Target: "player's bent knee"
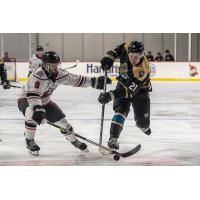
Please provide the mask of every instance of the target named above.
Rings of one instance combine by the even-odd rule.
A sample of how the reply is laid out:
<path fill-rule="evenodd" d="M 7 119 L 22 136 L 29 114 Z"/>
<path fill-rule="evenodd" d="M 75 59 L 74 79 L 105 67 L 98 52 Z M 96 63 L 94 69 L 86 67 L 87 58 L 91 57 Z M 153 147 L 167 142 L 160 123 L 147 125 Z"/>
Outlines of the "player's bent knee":
<path fill-rule="evenodd" d="M 62 132 L 61 133 L 67 136 L 68 135 L 74 134 L 74 130 L 72 126 L 69 124 L 67 124 L 65 129 L 60 131 Z"/>
<path fill-rule="evenodd" d="M 126 117 L 128 116 L 130 109 L 128 108 L 118 107 L 114 109 L 115 113 L 120 113 Z"/>

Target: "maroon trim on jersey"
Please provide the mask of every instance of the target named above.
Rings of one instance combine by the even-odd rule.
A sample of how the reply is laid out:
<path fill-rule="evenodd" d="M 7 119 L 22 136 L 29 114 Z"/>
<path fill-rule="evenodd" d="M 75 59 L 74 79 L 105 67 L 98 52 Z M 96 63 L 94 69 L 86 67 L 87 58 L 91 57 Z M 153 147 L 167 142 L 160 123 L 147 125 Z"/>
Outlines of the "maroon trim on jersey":
<path fill-rule="evenodd" d="M 27 97 L 27 100 L 36 99 L 40 99 L 41 101 L 41 97 Z"/>
<path fill-rule="evenodd" d="M 34 120 L 30 120 L 26 119 L 25 122 L 26 122 L 37 125 L 37 124 Z"/>
<path fill-rule="evenodd" d="M 22 102 L 27 102 L 27 98 L 19 98 L 18 100 L 17 98 L 17 103 L 20 104 Z"/>
<path fill-rule="evenodd" d="M 34 131 L 36 130 L 36 128 L 32 128 L 25 126 L 26 129 Z"/>
<path fill-rule="evenodd" d="M 32 97 L 42 97 L 37 93 L 30 93 L 32 92 L 26 94 L 27 98 Z"/>
<path fill-rule="evenodd" d="M 81 87 L 85 84 L 86 78 L 87 77 L 81 76 L 80 77 L 77 82 L 72 86 L 77 87 Z"/>
<path fill-rule="evenodd" d="M 86 81 L 86 77 L 85 76 L 82 84 L 81 87 L 83 87 L 85 85 Z"/>
<path fill-rule="evenodd" d="M 25 123 L 25 127 L 32 128 L 33 129 L 37 127 L 37 124 L 31 122 L 31 124 L 29 121 L 28 123 L 26 119 Z"/>
<path fill-rule="evenodd" d="M 34 91 L 26 91 L 26 94 L 30 93 L 34 94 L 38 94 L 40 96 L 42 95 L 38 92 Z"/>
<path fill-rule="evenodd" d="M 79 83 L 82 77 L 81 75 L 80 75 L 78 80 L 74 82 L 73 86 L 76 87 Z"/>
<path fill-rule="evenodd" d="M 51 92 L 48 91 L 46 92 L 42 95 L 42 98 L 45 98 L 49 96 L 53 93 L 53 91 Z"/>

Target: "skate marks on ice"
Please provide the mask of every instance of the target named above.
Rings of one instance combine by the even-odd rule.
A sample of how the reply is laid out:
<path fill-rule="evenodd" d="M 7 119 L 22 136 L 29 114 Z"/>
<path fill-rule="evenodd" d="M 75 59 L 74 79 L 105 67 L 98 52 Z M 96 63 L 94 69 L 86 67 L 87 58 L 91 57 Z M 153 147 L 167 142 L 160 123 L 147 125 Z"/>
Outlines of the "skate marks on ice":
<path fill-rule="evenodd" d="M 83 153 L 76 149 L 67 141 L 63 137 L 60 133 L 53 128 L 47 125 L 43 125 L 38 128 L 35 140 L 41 146 L 40 157 L 30 157 L 26 148 L 23 134 L 24 126 L 23 118 L 18 110 L 15 97 L 16 93 L 16 89 L 7 91 L 1 96 L 0 109 L 0 136 L 3 140 L 0 144 L 0 165 L 3 166 L 11 165 L 40 166 L 48 165 L 53 166 L 57 166 L 61 165 L 66 166 L 165 166 L 200 165 L 200 154 L 199 150 L 200 144 L 200 83 L 157 83 L 153 82 L 153 92 L 151 95 L 152 108 L 151 106 L 151 120 L 152 136 L 145 136 L 135 125 L 131 111 L 129 116 L 125 123 L 124 128 L 119 141 L 121 152 L 129 150 L 136 144 L 141 143 L 142 149 L 136 154 L 128 158 L 121 159 L 117 162 L 112 159 L 112 156 L 104 156 L 99 153 L 97 148 L 88 144 L 89 153 Z M 82 135 L 98 142 L 99 134 L 101 105 L 98 104 L 97 99 L 99 91 L 61 86 L 53 96 L 53 99 L 63 110 L 76 131 Z M 109 135 L 110 121 L 113 113 L 111 104 L 106 105 L 105 121 L 105 125 L 103 137 L 103 144 L 106 145 Z"/>
<path fill-rule="evenodd" d="M 6 165 L 44 166 L 57 166 L 61 165 L 66 166 L 135 166 L 149 166 L 180 165 L 200 165 L 200 162 L 196 159 L 199 154 L 199 143 L 191 140 L 190 136 L 186 137 L 186 134 L 182 133 L 183 137 L 179 138 L 180 135 L 173 131 L 170 133 L 174 136 L 172 138 L 167 131 L 163 131 L 161 136 L 157 130 L 159 127 L 155 126 L 151 127 L 155 130 L 153 135 L 148 137 L 142 133 L 127 120 L 128 124 L 120 141 L 120 151 L 126 151 L 136 144 L 141 142 L 143 148 L 137 154 L 128 158 L 121 159 L 117 162 L 113 160 L 112 155 L 104 156 L 99 153 L 97 148 L 90 145 L 88 145 L 90 153 L 83 153 L 73 147 L 68 141 L 64 140 L 63 136 L 53 128 L 46 125 L 38 129 L 38 134 L 36 138 L 37 143 L 41 146 L 40 157 L 29 157 L 25 146 L 25 142 L 23 136 L 13 132 L 12 137 L 10 133 L 3 134 L 3 141 L 0 147 L 0 165 Z M 93 131 L 98 128 L 98 124 L 94 119 L 94 125 L 86 125 L 94 128 L 86 135 L 92 139 L 97 139 Z M 75 126 L 79 125 L 84 126 L 84 120 L 80 122 L 81 121 L 72 120 L 72 122 Z M 24 131 L 20 123 L 15 127 L 19 132 Z M 106 138 L 108 138 L 108 134 L 105 134 L 105 139 L 102 143 L 106 144 Z M 105 128 L 109 129 L 109 123 L 105 123 Z M 169 126 L 173 125 L 169 122 Z M 85 129 L 81 134 L 84 134 Z M 128 131 L 132 129 L 132 131 Z"/>

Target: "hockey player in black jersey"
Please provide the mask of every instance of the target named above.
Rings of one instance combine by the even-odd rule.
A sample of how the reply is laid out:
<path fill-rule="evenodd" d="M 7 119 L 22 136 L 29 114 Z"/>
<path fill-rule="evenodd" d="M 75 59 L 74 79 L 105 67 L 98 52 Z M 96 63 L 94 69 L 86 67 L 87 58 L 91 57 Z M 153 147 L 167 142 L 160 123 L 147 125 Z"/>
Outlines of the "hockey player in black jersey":
<path fill-rule="evenodd" d="M 149 93 L 152 89 L 150 79 L 150 68 L 149 63 L 144 54 L 144 50 L 143 43 L 139 41 L 133 41 L 129 43 L 124 43 L 118 46 L 113 50 L 108 51 L 106 55 L 101 60 L 101 68 L 104 70 L 109 70 L 113 65 L 114 61 L 118 58 L 120 59 L 119 75 L 117 78 L 117 85 L 115 90 L 109 91 L 105 93 L 101 93 L 98 99 L 101 104 L 105 104 L 112 100 L 114 101 L 113 106 L 115 113 L 112 119 L 110 130 L 110 137 L 108 142 L 108 146 L 113 149 L 119 149 L 118 139 L 122 131 L 125 120 L 129 113 L 131 104 L 133 108 L 136 125 L 147 135 L 151 135 L 150 122 L 150 102 Z"/>
<path fill-rule="evenodd" d="M 80 75 L 73 74 L 59 67 L 60 63 L 60 56 L 55 52 L 51 51 L 43 53 L 42 60 L 42 64 L 38 63 L 37 69 L 33 71 L 30 75 L 25 87 L 22 88 L 22 91 L 18 101 L 18 107 L 25 117 L 25 136 L 27 148 L 29 149 L 31 154 L 35 155 L 39 155 L 40 147 L 36 143 L 34 139 L 36 131 L 36 127 L 42 123 L 46 120 L 59 126 L 64 129 L 61 133 L 77 148 L 83 151 L 87 150 L 87 145 L 76 138 L 72 125 L 67 120 L 65 115 L 61 109 L 56 103 L 51 100 L 51 96 L 54 91 L 58 86 L 62 84 L 67 86 L 80 87 L 92 87 L 98 89 L 103 89 L 104 81 L 104 76 L 96 77 L 88 77 Z M 111 79 L 107 78 L 107 83 L 111 83 Z M 66 89 L 66 95 L 67 93 L 67 87 Z"/>
<path fill-rule="evenodd" d="M 4 62 L 2 58 L 0 58 L 0 73 L 1 81 L 1 85 L 3 85 L 3 88 L 6 89 L 10 89 L 10 82 L 11 81 L 7 80 L 7 75 L 6 68 Z"/>

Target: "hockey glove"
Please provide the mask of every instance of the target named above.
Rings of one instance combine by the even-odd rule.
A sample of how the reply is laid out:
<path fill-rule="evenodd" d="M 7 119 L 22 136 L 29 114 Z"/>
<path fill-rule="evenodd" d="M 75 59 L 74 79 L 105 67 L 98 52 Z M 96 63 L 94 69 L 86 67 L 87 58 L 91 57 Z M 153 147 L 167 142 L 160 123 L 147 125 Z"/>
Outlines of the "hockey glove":
<path fill-rule="evenodd" d="M 113 93 L 110 91 L 111 92 L 101 93 L 100 94 L 98 99 L 99 103 L 103 104 L 107 104 L 108 102 L 112 100 Z"/>
<path fill-rule="evenodd" d="M 105 77 L 103 76 L 99 76 L 101 77 L 95 77 L 91 78 L 91 83 L 93 88 L 99 89 L 103 89 L 104 87 L 104 81 Z M 111 79 L 107 77 L 106 80 L 106 84 L 111 84 L 112 82 L 112 80 Z"/>
<path fill-rule="evenodd" d="M 39 105 L 35 105 L 33 108 L 33 112 L 34 110 L 32 118 L 35 122 L 37 122 L 39 126 L 42 122 L 44 118 L 45 119 L 46 112 L 44 108 L 43 108 Z"/>
<path fill-rule="evenodd" d="M 4 89 L 10 89 L 10 81 L 8 80 L 6 80 L 3 82 L 2 83 Z"/>
<path fill-rule="evenodd" d="M 111 58 L 105 57 L 103 57 L 100 62 L 101 63 L 101 67 L 103 71 L 108 70 L 112 67 L 114 62 Z"/>

